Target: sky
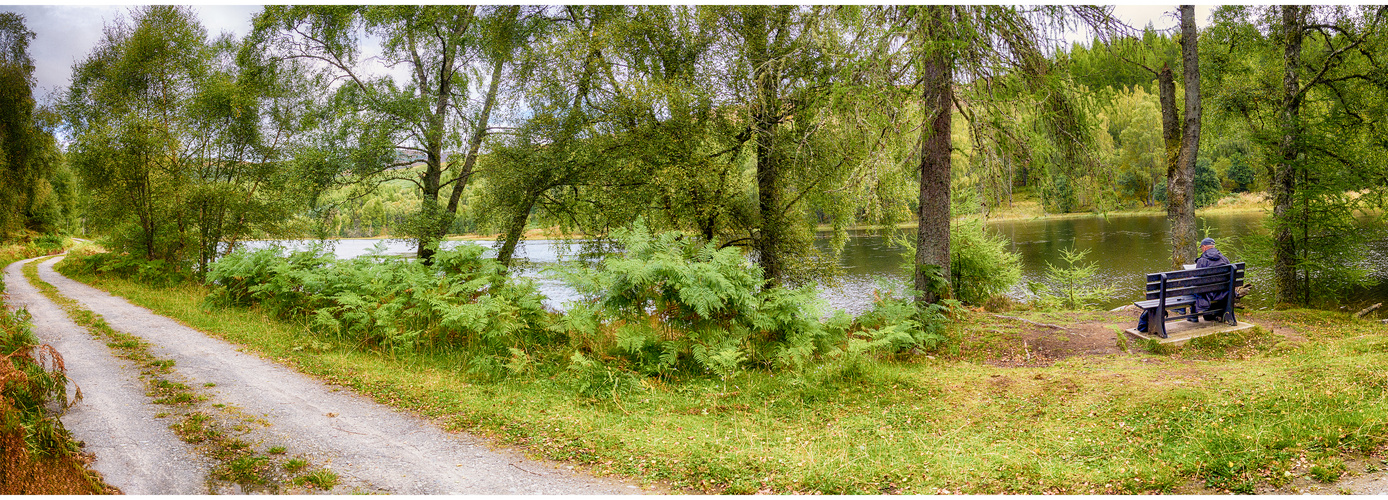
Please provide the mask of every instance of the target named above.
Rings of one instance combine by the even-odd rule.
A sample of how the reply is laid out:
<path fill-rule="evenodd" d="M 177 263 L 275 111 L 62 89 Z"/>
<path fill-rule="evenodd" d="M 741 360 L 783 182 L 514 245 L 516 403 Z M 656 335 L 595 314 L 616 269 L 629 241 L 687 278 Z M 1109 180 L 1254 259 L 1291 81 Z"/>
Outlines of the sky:
<path fill-rule="evenodd" d="M 84 59 L 100 38 L 103 26 L 129 11 L 132 5 L 0 5 L 0 12 L 13 12 L 24 15 L 26 26 L 37 35 L 30 45 L 30 54 L 35 62 L 36 100 L 43 104 L 48 96 L 58 96 L 69 83 L 72 66 Z M 248 33 L 252 17 L 261 10 L 261 4 L 251 5 L 196 5 L 192 7 L 211 37 L 227 31 L 241 37 Z M 1115 16 L 1138 28 L 1151 24 L 1156 29 L 1166 29 L 1176 26 L 1175 5 L 1118 5 L 1115 9 Z M 1198 5 L 1196 9 L 1198 24 L 1202 28 L 1206 25 L 1212 5 Z"/>

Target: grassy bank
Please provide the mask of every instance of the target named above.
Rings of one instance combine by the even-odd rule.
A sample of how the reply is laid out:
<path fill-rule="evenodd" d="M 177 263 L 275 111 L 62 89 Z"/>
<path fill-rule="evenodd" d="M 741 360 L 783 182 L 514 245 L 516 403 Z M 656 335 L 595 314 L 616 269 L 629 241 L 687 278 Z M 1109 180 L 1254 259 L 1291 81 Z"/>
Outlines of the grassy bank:
<path fill-rule="evenodd" d="M 742 371 L 725 380 L 712 376 L 665 380 L 605 369 L 584 370 L 578 363 L 556 369 L 515 357 L 513 375 L 497 380 L 471 374 L 464 353 L 444 351 L 393 355 L 336 343 L 301 324 L 276 320 L 260 310 L 206 306 L 207 289 L 193 285 L 154 289 L 127 280 L 73 276 L 330 382 L 350 387 L 382 402 L 430 417 L 447 428 L 483 434 L 549 458 L 576 462 L 599 474 L 619 474 L 699 492 L 963 493 L 1093 493 L 1265 491 L 1296 481 L 1326 481 L 1381 465 L 1387 425 L 1388 343 L 1378 325 L 1323 311 L 1284 311 L 1249 314 L 1245 318 L 1271 328 L 1209 338 L 1188 347 L 1155 354 L 1129 344 L 1134 354 L 1080 355 L 1038 364 L 999 363 L 1002 353 L 1017 351 L 1030 325 L 967 312 L 950 327 L 954 346 L 937 355 L 887 359 L 847 356 L 792 372 Z M 1031 316 L 1037 322 L 1067 321 L 1067 316 Z M 1100 317 L 1117 325 L 1126 318 Z"/>

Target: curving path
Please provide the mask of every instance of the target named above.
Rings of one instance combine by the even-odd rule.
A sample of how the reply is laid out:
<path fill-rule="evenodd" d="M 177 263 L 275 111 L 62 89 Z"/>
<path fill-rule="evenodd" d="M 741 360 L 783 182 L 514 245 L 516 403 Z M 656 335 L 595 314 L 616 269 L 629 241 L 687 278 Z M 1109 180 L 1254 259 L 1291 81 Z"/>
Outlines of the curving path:
<path fill-rule="evenodd" d="M 113 329 L 138 336 L 152 344 L 151 354 L 177 362 L 173 369 L 195 387 L 212 386 L 199 392 L 212 396 L 211 403 L 227 405 L 268 424 L 251 432 L 262 446 L 285 446 L 291 455 L 302 455 L 340 475 L 334 494 L 358 491 L 403 494 L 641 494 L 640 488 L 614 480 L 585 476 L 555 464 L 530 460 L 513 451 L 493 450 L 485 441 L 468 435 L 447 433 L 425 420 L 395 410 L 344 389 L 329 386 L 280 365 L 238 351 L 237 347 L 54 272 L 55 259 L 39 264 L 39 277 L 106 320 Z M 153 410 L 136 375 L 66 317 L 65 313 L 27 284 L 17 262 L 6 269 L 5 277 L 13 305 L 29 308 L 34 317 L 35 334 L 65 355 L 70 376 L 82 387 L 85 399 L 63 420 L 97 457 L 95 467 L 113 485 L 130 494 L 211 493 L 204 484 L 208 466 L 152 416 Z M 148 434 L 150 452 L 130 452 L 127 448 L 147 449 L 139 440 Z M 141 429 L 127 429 L 131 421 L 147 424 Z M 98 423 L 86 426 L 84 418 Z"/>
<path fill-rule="evenodd" d="M 22 274 L 21 267 L 33 259 L 13 263 L 4 269 L 5 288 L 9 296 L 5 303 L 13 308 L 24 308 L 30 313 L 34 333 L 42 342 L 52 345 L 63 357 L 69 378 L 81 391 L 82 399 L 60 418 L 76 439 L 85 443 L 85 450 L 99 458 L 91 467 L 102 474 L 107 483 L 117 487 L 127 494 L 206 494 L 205 478 L 212 464 L 180 439 L 167 426 L 169 421 L 154 417 L 159 409 L 152 404 L 138 370 L 112 354 L 109 348 L 70 320 L 65 311 L 40 293 Z"/>

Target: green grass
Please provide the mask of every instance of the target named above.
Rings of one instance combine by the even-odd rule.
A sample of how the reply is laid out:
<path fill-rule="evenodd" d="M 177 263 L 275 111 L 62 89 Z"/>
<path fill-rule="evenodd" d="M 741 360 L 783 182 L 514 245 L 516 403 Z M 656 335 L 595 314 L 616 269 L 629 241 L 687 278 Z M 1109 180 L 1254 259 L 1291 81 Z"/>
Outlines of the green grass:
<path fill-rule="evenodd" d="M 994 339 L 955 339 L 962 348 L 936 356 L 875 360 L 852 356 L 820 361 L 795 374 L 745 370 L 724 381 L 712 376 L 677 380 L 573 371 L 547 360 L 526 372 L 496 379 L 470 374 L 466 351 L 394 356 L 329 342 L 298 323 L 276 321 L 256 310 L 205 307 L 206 290 L 192 285 L 155 289 L 119 280 L 99 280 L 97 286 L 332 383 L 347 386 L 385 403 L 433 417 L 450 428 L 483 434 L 548 458 L 584 464 L 597 474 L 619 474 L 705 493 L 1057 493 L 1074 494 L 1190 492 L 1190 482 L 1220 491 L 1245 493 L 1286 483 L 1291 477 L 1330 477 L 1305 465 L 1383 450 L 1388 427 L 1388 342 L 1379 325 L 1320 310 L 1246 313 L 1246 320 L 1291 325 L 1305 340 L 1284 340 L 1285 326 L 1207 340 L 1165 353 L 1069 358 L 1043 368 L 999 368 L 980 363 L 977 356 L 1009 338 L 1001 329 Z M 989 316 L 964 314 L 953 328 L 956 337 L 997 321 Z M 584 376 L 600 389 L 580 391 Z"/>
<path fill-rule="evenodd" d="M 283 465 L 284 470 L 291 473 L 295 473 L 308 467 L 309 463 L 305 460 L 301 458 L 294 458 L 286 461 Z"/>
<path fill-rule="evenodd" d="M 320 469 L 308 473 L 296 479 L 294 483 L 302 485 L 308 485 L 325 490 L 330 490 L 337 484 L 339 479 L 338 475 L 328 470 Z"/>

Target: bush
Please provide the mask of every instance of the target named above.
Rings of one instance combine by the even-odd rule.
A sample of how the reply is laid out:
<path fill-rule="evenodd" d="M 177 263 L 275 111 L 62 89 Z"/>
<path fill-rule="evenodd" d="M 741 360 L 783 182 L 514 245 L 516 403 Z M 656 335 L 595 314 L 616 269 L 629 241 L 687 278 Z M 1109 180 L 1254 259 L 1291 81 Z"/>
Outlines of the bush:
<path fill-rule="evenodd" d="M 588 298 L 588 303 L 574 304 L 562 327 L 581 342 L 628 360 L 640 370 L 653 375 L 700 369 L 727 378 L 748 362 L 766 366 L 799 366 L 828 347 L 833 332 L 817 319 L 815 289 L 763 289 L 761 269 L 752 265 L 736 248 L 721 249 L 674 231 L 653 235 L 640 219 L 630 228 L 613 232 L 625 253 L 605 259 L 593 269 L 581 268 L 561 271 L 563 279 Z"/>
<path fill-rule="evenodd" d="M 187 270 L 165 261 L 152 261 L 128 254 L 108 253 L 94 253 L 85 255 L 71 255 L 60 264 L 66 269 L 70 269 L 80 274 L 96 276 L 106 276 L 131 280 L 157 287 L 165 287 L 179 284 L 189 280 L 191 276 Z"/>
<path fill-rule="evenodd" d="M 286 259 L 277 248 L 232 253 L 209 266 L 207 282 L 217 288 L 208 300 L 227 304 L 260 306 L 281 318 L 304 318 L 319 330 L 351 343 L 381 347 L 394 352 L 410 352 L 420 348 L 473 347 L 481 350 L 480 354 L 510 358 L 509 348 L 554 343 L 555 336 L 549 327 L 550 319 L 532 282 L 510 278 L 496 261 L 482 258 L 482 246 L 466 245 L 437 252 L 432 268 L 408 259 L 381 256 L 382 246 L 369 255 L 341 261 L 318 248 L 290 253 Z"/>
<path fill-rule="evenodd" d="M 1222 187 L 1218 174 L 1210 166 L 1209 159 L 1201 158 L 1197 163 L 1193 176 L 1195 204 L 1196 208 L 1203 208 L 1216 204 L 1223 194 Z"/>
<path fill-rule="evenodd" d="M 56 415 L 49 415 L 49 402 L 57 402 L 56 408 L 64 410 L 69 406 L 66 391 L 67 382 L 63 360 L 57 351 L 46 345 L 39 345 L 31 331 L 27 316 L 23 310 L 12 312 L 0 305 L 0 441 L 9 441 L 17 432 L 27 451 L 14 450 L 17 463 L 0 463 L 0 477 L 5 477 L 6 467 L 15 466 L 23 462 L 22 457 L 36 458 L 72 455 L 78 450 Z"/>
<path fill-rule="evenodd" d="M 70 241 L 66 238 L 51 234 L 45 234 L 26 242 L 16 241 L 0 246 L 0 263 L 7 263 L 30 258 L 61 253 Z M 1 290 L 4 285 L 0 285 Z"/>
<path fill-rule="evenodd" d="M 982 304 L 997 296 L 1003 295 L 1021 280 L 1020 255 L 1009 250 L 1009 240 L 1002 236 L 989 234 L 980 219 L 971 218 L 952 224 L 950 228 L 950 276 L 947 285 L 955 299 L 965 304 L 976 305 Z M 904 246 L 903 259 L 903 271 L 908 276 L 914 276 L 916 247 L 914 237 L 899 234 L 892 237 L 892 245 Z"/>
<path fill-rule="evenodd" d="M 1256 178 L 1256 172 L 1242 154 L 1236 154 L 1230 158 L 1230 164 L 1226 172 L 1226 176 L 1235 183 L 1234 192 L 1249 192 Z"/>
<path fill-rule="evenodd" d="M 1009 240 L 1001 236 L 988 233 L 980 219 L 967 219 L 951 226 L 950 258 L 951 288 L 956 299 L 963 303 L 975 305 L 981 304 L 996 296 L 1004 294 L 1021 280 L 1020 255 L 1009 250 Z"/>
<path fill-rule="evenodd" d="M 860 315 L 851 328 L 853 333 L 848 344 L 850 354 L 873 352 L 900 352 L 915 348 L 935 349 L 945 341 L 944 330 L 946 319 L 944 313 L 951 301 L 946 301 L 946 305 L 931 304 L 922 309 L 910 299 L 897 297 L 889 293 L 875 301 L 872 309 Z"/>

